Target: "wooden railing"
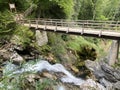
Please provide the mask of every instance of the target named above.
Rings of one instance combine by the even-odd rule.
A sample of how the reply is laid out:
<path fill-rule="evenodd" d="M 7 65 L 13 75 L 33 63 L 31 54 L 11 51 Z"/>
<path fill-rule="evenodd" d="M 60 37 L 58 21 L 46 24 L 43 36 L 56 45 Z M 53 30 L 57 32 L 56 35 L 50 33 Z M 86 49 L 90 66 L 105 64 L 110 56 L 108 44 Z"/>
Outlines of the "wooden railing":
<path fill-rule="evenodd" d="M 35 24 L 36 25 L 36 29 L 38 25 L 51 26 L 61 27 L 76 28 L 84 28 L 82 29 L 87 28 L 95 29 L 98 30 L 96 29 L 101 30 L 112 30 L 119 31 L 120 29 L 120 21 L 102 21 L 88 20 L 72 20 L 58 19 L 44 19 L 40 18 L 38 19 L 24 20 L 17 21 L 21 24 L 29 24 L 29 26 L 30 28 L 32 24 Z"/>

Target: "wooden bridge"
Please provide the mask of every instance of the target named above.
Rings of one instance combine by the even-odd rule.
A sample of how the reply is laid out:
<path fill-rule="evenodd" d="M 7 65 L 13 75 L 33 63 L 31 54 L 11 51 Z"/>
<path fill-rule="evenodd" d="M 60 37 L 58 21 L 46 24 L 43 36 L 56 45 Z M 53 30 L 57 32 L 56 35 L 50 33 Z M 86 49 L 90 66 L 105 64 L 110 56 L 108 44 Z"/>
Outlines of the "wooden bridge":
<path fill-rule="evenodd" d="M 86 20 L 79 20 L 73 21 L 73 20 L 57 19 L 40 19 L 42 18 L 38 19 L 24 20 L 19 20 L 18 23 L 23 24 L 21 25 L 27 26 L 34 29 L 38 30 L 47 31 L 62 33 L 78 35 L 87 36 L 95 37 L 99 38 L 112 39 L 113 41 L 113 43 L 112 43 L 110 51 L 108 55 L 108 58 L 109 62 L 108 60 L 109 65 L 113 65 L 116 61 L 118 58 L 119 48 L 120 32 L 120 21 L 102 21 Z M 117 41 L 114 41 L 115 40 Z"/>
<path fill-rule="evenodd" d="M 102 21 L 86 20 L 73 20 L 57 19 L 40 19 L 42 18 L 38 19 L 24 20 L 21 20 L 18 22 L 25 26 L 27 26 L 31 28 L 42 30 L 56 32 L 63 33 L 72 34 L 85 36 L 89 36 L 101 38 L 104 38 L 116 40 L 120 40 L 120 21 Z"/>

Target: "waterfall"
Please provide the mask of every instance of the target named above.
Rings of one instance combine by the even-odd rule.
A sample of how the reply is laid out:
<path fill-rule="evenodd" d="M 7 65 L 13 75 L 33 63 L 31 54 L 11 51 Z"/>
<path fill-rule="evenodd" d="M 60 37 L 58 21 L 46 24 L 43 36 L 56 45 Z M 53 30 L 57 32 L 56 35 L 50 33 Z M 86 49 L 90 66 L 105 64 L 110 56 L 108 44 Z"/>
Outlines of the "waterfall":
<path fill-rule="evenodd" d="M 45 70 L 49 72 L 61 73 L 65 74 L 58 79 L 62 80 L 60 81 L 64 83 L 69 83 L 80 86 L 81 88 L 85 88 L 89 87 L 87 88 L 91 87 L 96 88 L 96 90 L 106 90 L 103 86 L 96 82 L 91 79 L 85 80 L 84 80 L 80 78 L 78 78 L 73 75 L 67 70 L 65 68 L 62 64 L 56 63 L 58 64 L 53 64 L 53 65 L 49 63 L 50 62 L 44 60 L 40 60 L 40 61 L 35 62 L 37 63 L 32 64 L 29 62 L 21 66 L 21 69 L 20 67 L 15 65 L 11 63 L 7 63 L 5 67 L 4 65 L 3 74 L 8 76 L 11 77 L 11 76 L 21 74 L 26 72 L 30 72 L 34 73 L 38 72 L 42 73 L 43 70 Z M 62 86 L 58 86 L 57 90 L 67 90 Z M 2 83 L 0 83 L 1 87 L 6 86 Z M 12 87 L 8 85 L 7 87 Z M 89 89 L 85 89 L 87 90 Z"/>
<path fill-rule="evenodd" d="M 36 62 L 38 63 L 32 64 L 28 64 L 28 63 L 24 65 L 21 69 L 14 70 L 10 75 L 9 73 L 10 76 L 16 74 L 20 74 L 26 72 L 42 72 L 44 70 L 55 72 L 57 73 L 60 72 L 65 74 L 65 76 L 61 77 L 60 80 L 65 83 L 73 83 L 75 85 L 82 85 L 80 84 L 85 83 L 83 82 L 85 81 L 80 78 L 78 78 L 74 76 L 67 70 L 65 68 L 62 64 L 56 64 L 52 65 L 47 61 L 42 60 L 40 61 Z M 10 66 L 12 69 L 12 66 L 15 67 L 14 65 L 11 65 Z"/>

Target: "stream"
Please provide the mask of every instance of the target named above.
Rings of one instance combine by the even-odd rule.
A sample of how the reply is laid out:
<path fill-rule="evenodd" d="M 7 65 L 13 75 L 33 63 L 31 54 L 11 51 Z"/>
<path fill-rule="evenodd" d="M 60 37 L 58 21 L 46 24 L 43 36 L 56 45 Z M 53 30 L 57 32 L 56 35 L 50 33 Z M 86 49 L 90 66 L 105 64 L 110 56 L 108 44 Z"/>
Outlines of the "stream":
<path fill-rule="evenodd" d="M 80 85 L 85 82 L 85 81 L 80 78 L 78 78 L 74 76 L 68 71 L 67 71 L 63 65 L 61 64 L 57 64 L 51 65 L 48 61 L 40 60 L 42 61 L 38 61 L 38 62 L 34 64 L 30 64 L 28 63 L 24 65 L 21 69 L 16 70 L 14 70 L 18 68 L 16 65 L 8 63 L 10 64 L 6 65 L 5 69 L 7 69 L 3 72 L 7 74 L 7 73 L 11 73 L 7 75 L 10 76 L 11 76 L 15 74 L 19 74 L 27 72 L 43 72 L 41 71 L 46 70 L 50 72 L 50 71 L 55 72 L 57 72 L 58 74 L 58 72 L 66 74 L 65 75 L 65 76 L 60 78 L 61 81 L 65 83 L 73 83 L 75 85 Z M 9 71 L 10 72 L 5 72 L 5 71 Z"/>
<path fill-rule="evenodd" d="M 42 73 L 43 70 L 45 70 L 49 72 L 62 73 L 65 75 L 63 76 L 60 78 L 59 78 L 61 82 L 66 83 L 67 83 L 79 86 L 84 84 L 86 83 L 87 85 L 91 83 L 93 85 L 91 86 L 95 86 L 93 84 L 100 86 L 100 88 L 103 88 L 98 90 L 105 90 L 103 86 L 98 84 L 99 83 L 95 83 L 94 81 L 87 80 L 89 81 L 85 80 L 81 79 L 83 78 L 78 78 L 73 75 L 67 70 L 65 68 L 62 64 L 56 63 L 58 64 L 53 64 L 53 65 L 48 62 L 49 61 L 41 60 L 40 60 L 38 61 L 37 62 L 33 64 L 34 63 L 27 63 L 21 66 L 21 68 L 9 62 L 4 66 L 3 75 L 7 75 L 8 77 L 12 77 L 10 76 L 21 74 L 27 72 L 34 72 L 34 73 L 38 72 Z"/>

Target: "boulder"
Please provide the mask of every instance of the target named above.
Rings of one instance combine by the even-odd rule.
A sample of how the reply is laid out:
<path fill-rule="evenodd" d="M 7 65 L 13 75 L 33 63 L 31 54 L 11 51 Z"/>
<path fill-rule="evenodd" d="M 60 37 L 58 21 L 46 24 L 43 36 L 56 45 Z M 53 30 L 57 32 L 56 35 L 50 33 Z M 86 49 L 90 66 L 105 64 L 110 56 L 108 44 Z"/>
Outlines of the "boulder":
<path fill-rule="evenodd" d="M 0 58 L 1 58 L 5 61 L 10 60 L 16 63 L 20 63 L 24 61 L 24 60 L 18 53 L 14 51 L 10 51 L 5 49 L 1 49 L 3 50 L 0 50 Z"/>
<path fill-rule="evenodd" d="M 39 46 L 43 46 L 43 45 L 47 44 L 48 40 L 47 33 L 44 31 L 42 32 L 38 30 L 36 30 L 36 35 L 35 33 L 36 39 L 36 41 Z"/>
<path fill-rule="evenodd" d="M 14 51 L 14 53 L 11 53 L 10 60 L 11 60 L 16 63 L 20 63 L 24 62 L 23 56 L 22 58 L 18 53 Z"/>
<path fill-rule="evenodd" d="M 120 90 L 120 81 L 119 81 L 113 85 L 113 88 L 116 90 Z"/>
<path fill-rule="evenodd" d="M 114 88 L 119 88 L 120 90 L 119 85 L 120 87 L 120 69 L 115 69 L 102 61 L 99 61 L 99 62 L 87 60 L 86 62 L 85 60 L 85 64 L 88 69 L 91 70 L 99 82 L 107 88 L 110 88 L 107 90 L 112 90 L 110 89 L 115 90 L 113 89 L 117 90 Z"/>
<path fill-rule="evenodd" d="M 86 81 L 81 85 L 80 86 L 80 90 L 107 90 L 104 88 L 105 87 L 96 82 L 91 79 L 89 79 Z"/>

